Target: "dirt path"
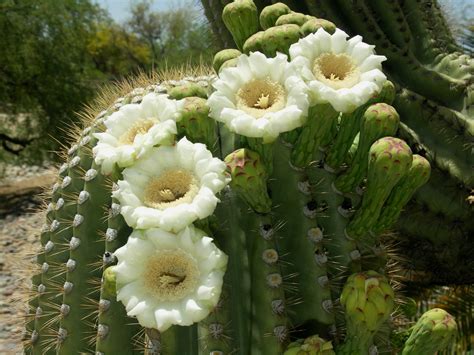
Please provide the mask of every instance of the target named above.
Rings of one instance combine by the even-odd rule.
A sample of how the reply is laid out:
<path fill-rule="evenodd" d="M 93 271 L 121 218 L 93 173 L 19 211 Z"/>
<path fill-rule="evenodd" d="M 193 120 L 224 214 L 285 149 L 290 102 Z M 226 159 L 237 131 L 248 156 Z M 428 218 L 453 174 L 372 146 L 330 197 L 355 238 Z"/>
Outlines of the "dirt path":
<path fill-rule="evenodd" d="M 52 171 L 37 167 L 33 169 L 26 169 L 18 174 L 15 169 L 6 179 L 0 180 L 0 354 L 22 354 L 21 340 L 23 336 L 24 322 L 27 310 L 27 290 L 31 287 L 30 279 L 33 272 L 35 251 L 39 248 L 39 239 L 38 232 L 44 222 L 43 214 L 34 212 L 40 207 L 42 186 L 50 184 L 53 178 Z"/>

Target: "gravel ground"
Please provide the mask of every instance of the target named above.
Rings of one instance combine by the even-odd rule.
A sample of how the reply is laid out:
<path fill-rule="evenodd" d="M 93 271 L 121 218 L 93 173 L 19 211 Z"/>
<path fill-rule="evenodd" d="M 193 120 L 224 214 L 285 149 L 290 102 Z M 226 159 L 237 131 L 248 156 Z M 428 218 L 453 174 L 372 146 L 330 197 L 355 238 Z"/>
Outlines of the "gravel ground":
<path fill-rule="evenodd" d="M 11 207 L 10 212 L 0 217 L 0 354 L 22 354 L 22 348 L 21 339 L 23 335 L 23 326 L 27 309 L 27 291 L 30 286 L 30 278 L 33 271 L 33 263 L 35 250 L 39 247 L 39 239 L 38 232 L 43 223 L 44 215 L 34 212 L 40 202 L 38 196 L 31 196 L 21 200 L 20 204 Z M 6 181 L 17 181 L 24 178 L 29 178 L 48 172 L 49 166 L 7 166 L 3 177 L 0 181 L 0 185 Z"/>

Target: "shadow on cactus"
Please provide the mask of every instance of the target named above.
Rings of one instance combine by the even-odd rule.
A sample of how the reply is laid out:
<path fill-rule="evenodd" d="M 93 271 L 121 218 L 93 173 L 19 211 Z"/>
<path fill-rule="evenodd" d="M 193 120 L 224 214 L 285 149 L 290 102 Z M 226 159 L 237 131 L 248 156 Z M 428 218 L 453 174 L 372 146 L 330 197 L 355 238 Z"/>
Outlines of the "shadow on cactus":
<path fill-rule="evenodd" d="M 394 137 L 400 118 L 392 105 L 394 87 L 380 70 L 384 59 L 359 37 L 350 38 L 328 21 L 294 13 L 282 3 L 269 6 L 259 15 L 252 1 L 238 0 L 224 8 L 223 19 L 244 55 L 237 50 L 227 50 L 216 54 L 214 65 L 218 77 L 207 72 L 196 76 L 182 73 L 166 80 L 152 78 L 139 80 L 121 90 L 122 97 L 111 103 L 107 92 L 98 112 L 91 110 L 75 144 L 70 148 L 53 189 L 41 238 L 42 250 L 37 259 L 42 271 L 34 276 L 25 350 L 33 354 L 53 353 L 66 354 L 93 352 L 97 354 L 364 354 L 391 350 L 387 331 L 396 300 L 386 265 L 387 257 L 379 237 L 395 223 L 403 206 L 430 175 L 430 166 L 426 159 L 413 153 L 404 141 Z M 423 330 L 426 316 L 408 339 L 404 353 L 414 353 L 428 338 Z M 437 342 L 431 341 L 433 353 L 448 344 L 455 323 L 447 327 L 435 326 Z"/>

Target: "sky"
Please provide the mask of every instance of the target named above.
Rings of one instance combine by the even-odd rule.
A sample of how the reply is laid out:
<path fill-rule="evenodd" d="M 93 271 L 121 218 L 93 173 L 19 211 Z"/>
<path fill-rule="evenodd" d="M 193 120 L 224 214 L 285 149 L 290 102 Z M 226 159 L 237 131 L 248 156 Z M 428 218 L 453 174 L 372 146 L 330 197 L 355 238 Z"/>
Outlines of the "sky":
<path fill-rule="evenodd" d="M 95 2 L 108 11 L 112 18 L 116 21 L 120 23 L 127 19 L 129 10 L 131 4 L 137 1 L 129 0 L 95 0 Z M 186 4 L 196 4 L 196 0 L 192 1 L 178 0 L 154 0 L 152 5 L 152 9 L 158 11 L 164 11 L 169 10 L 176 6 Z"/>

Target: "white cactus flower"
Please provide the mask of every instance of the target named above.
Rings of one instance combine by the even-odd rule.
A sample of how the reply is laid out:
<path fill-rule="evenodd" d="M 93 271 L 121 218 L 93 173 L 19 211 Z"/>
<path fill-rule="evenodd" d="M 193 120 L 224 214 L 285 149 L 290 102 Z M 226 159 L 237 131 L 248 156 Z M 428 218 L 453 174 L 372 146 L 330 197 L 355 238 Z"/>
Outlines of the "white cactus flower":
<path fill-rule="evenodd" d="M 118 262 L 114 269 L 116 277 L 117 293 L 117 299 L 124 304 L 128 315 L 136 317 L 141 326 L 164 331 L 173 325 L 188 326 L 205 318 L 216 307 L 220 296 L 228 257 L 214 245 L 211 238 L 207 237 L 202 231 L 191 226 L 176 234 L 170 233 L 160 229 L 137 230 L 132 233 L 125 245 L 115 251 Z"/>
<path fill-rule="evenodd" d="M 226 174 L 226 166 L 224 162 L 212 156 L 204 144 L 189 142 L 186 138 L 182 138 L 175 146 L 163 146 L 152 148 L 148 154 L 140 159 L 132 166 L 123 170 L 123 180 L 118 181 L 118 188 L 113 192 L 113 196 L 117 198 L 121 205 L 121 212 L 129 226 L 140 229 L 150 228 L 154 227 L 176 232 L 184 228 L 197 219 L 201 219 L 207 217 L 213 213 L 218 201 L 216 194 L 223 189 L 230 179 Z"/>
<path fill-rule="evenodd" d="M 236 67 L 226 68 L 221 71 L 218 78 L 213 84 L 215 90 L 208 99 L 208 104 L 210 108 L 210 116 L 219 121 L 225 123 L 230 130 L 241 135 L 249 137 L 261 137 L 266 142 L 270 142 L 277 138 L 280 133 L 292 130 L 303 125 L 305 121 L 309 104 L 306 85 L 288 61 L 286 55 L 279 53 L 273 58 L 268 58 L 260 52 L 256 52 L 249 55 L 242 54 L 238 59 Z"/>
<path fill-rule="evenodd" d="M 185 101 L 170 100 L 165 94 L 148 93 L 139 104 L 126 104 L 107 118 L 104 123 L 107 129 L 103 132 L 94 134 L 98 141 L 93 150 L 95 162 L 101 166 L 102 173 L 109 174 L 116 163 L 119 167 L 126 167 L 131 165 L 152 147 L 161 144 L 172 144 L 177 131 L 176 123 Z"/>
<path fill-rule="evenodd" d="M 293 64 L 298 67 L 310 90 L 310 97 L 313 104 L 328 103 L 338 112 L 351 112 L 368 101 L 373 96 L 380 92 L 387 77 L 381 72 L 381 64 L 387 57 L 374 54 L 374 46 L 364 43 L 360 35 L 347 40 L 348 35 L 340 29 L 336 29 L 335 33 L 331 35 L 321 28 L 315 33 L 310 34 L 291 46 L 289 51 Z"/>

